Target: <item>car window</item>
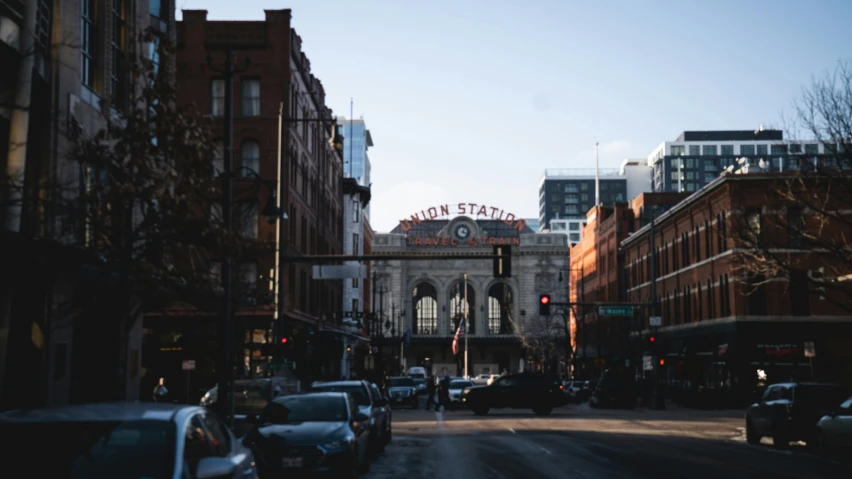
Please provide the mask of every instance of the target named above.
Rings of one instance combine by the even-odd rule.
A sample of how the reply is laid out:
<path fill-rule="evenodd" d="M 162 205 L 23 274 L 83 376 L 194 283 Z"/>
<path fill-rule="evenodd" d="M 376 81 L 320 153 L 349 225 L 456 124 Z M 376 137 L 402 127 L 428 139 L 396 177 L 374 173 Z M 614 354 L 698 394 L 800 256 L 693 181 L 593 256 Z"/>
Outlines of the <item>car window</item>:
<path fill-rule="evenodd" d="M 360 406 L 367 406 L 371 405 L 370 394 L 369 390 L 363 384 L 353 385 L 333 385 L 319 384 L 314 386 L 314 389 L 318 391 L 351 393 L 354 398 L 356 403 Z"/>
<path fill-rule="evenodd" d="M 371 384 L 370 386 L 370 390 L 372 394 L 372 399 L 373 403 L 374 403 L 382 398 L 381 394 L 378 388 L 375 384 Z"/>
<path fill-rule="evenodd" d="M 184 435 L 184 470 L 187 477 L 195 477 L 198 463 L 203 458 L 215 456 L 212 445 L 208 440 L 207 435 L 199 415 L 194 415 L 187 424 Z"/>
<path fill-rule="evenodd" d="M 306 422 L 341 422 L 347 419 L 346 401 L 340 396 L 321 396 L 308 394 L 306 395 L 282 396 L 272 401 L 258 420 L 259 424 L 286 424 Z"/>
<path fill-rule="evenodd" d="M 517 381 L 515 379 L 511 378 L 503 377 L 494 382 L 494 384 L 499 386 L 502 387 L 510 387 L 515 386 L 517 385 Z"/>
<path fill-rule="evenodd" d="M 792 400 L 793 398 L 793 392 L 791 388 L 785 387 L 781 387 L 783 388 L 779 388 L 779 399 L 784 400 Z"/>
<path fill-rule="evenodd" d="M 208 413 L 203 416 L 203 422 L 210 436 L 215 454 L 220 457 L 227 457 L 231 451 L 231 437 L 226 427 L 218 418 L 211 414 Z"/>
<path fill-rule="evenodd" d="M 764 401 L 770 401 L 776 399 L 778 396 L 778 388 L 776 387 L 768 387 L 764 393 L 763 400 Z"/>

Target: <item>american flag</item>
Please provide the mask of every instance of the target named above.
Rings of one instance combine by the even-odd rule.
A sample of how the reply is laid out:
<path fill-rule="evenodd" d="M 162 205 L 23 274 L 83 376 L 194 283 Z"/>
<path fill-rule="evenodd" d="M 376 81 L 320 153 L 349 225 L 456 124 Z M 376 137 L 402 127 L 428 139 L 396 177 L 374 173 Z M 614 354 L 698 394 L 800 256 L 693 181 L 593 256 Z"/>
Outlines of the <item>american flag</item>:
<path fill-rule="evenodd" d="M 453 355 L 458 355 L 459 343 L 460 337 L 464 335 L 464 330 L 465 322 L 462 318 L 460 321 L 452 343 L 452 349 Z"/>

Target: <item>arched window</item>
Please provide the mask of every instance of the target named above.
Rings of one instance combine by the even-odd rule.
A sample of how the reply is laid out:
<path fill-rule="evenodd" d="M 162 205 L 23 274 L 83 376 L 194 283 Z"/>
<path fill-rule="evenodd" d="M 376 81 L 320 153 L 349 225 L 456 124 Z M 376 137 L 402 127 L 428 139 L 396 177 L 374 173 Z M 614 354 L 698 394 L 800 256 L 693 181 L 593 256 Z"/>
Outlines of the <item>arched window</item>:
<path fill-rule="evenodd" d="M 438 318 L 437 297 L 437 291 L 435 287 L 428 283 L 423 282 L 416 285 L 412 290 L 412 303 L 414 306 L 414 334 L 425 335 L 433 335 L 437 334 L 438 327 L 437 316 Z"/>
<path fill-rule="evenodd" d="M 450 291 L 450 314 L 452 329 L 451 334 L 455 334 L 460 322 L 464 318 L 465 308 L 464 281 L 455 284 Z M 469 283 L 467 286 L 467 294 L 469 334 L 476 334 L 476 313 L 474 305 L 476 304 L 475 295 L 472 287 Z"/>
<path fill-rule="evenodd" d="M 224 172 L 224 150 L 223 143 L 220 139 L 214 142 L 213 161 L 213 176 L 217 177 Z"/>
<path fill-rule="evenodd" d="M 246 140 L 241 147 L 241 163 L 240 176 L 249 177 L 253 176 L 248 170 L 252 171 L 255 173 L 259 174 L 260 162 L 260 146 L 255 140 Z"/>
<path fill-rule="evenodd" d="M 512 290 L 509 284 L 503 282 L 499 282 L 491 286 L 488 292 L 488 330 L 489 334 L 509 334 L 513 332 L 512 324 L 514 320 L 514 303 Z"/>

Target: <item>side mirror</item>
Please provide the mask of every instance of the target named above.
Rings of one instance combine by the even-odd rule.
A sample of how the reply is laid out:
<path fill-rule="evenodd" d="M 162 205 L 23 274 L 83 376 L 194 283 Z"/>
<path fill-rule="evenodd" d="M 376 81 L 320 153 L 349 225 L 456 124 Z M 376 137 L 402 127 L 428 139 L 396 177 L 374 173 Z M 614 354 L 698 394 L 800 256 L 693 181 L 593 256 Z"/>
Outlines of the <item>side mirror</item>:
<path fill-rule="evenodd" d="M 215 479 L 231 477 L 235 474 L 236 466 L 229 458 L 215 457 L 205 457 L 200 460 L 197 466 L 195 478 L 198 479 Z"/>

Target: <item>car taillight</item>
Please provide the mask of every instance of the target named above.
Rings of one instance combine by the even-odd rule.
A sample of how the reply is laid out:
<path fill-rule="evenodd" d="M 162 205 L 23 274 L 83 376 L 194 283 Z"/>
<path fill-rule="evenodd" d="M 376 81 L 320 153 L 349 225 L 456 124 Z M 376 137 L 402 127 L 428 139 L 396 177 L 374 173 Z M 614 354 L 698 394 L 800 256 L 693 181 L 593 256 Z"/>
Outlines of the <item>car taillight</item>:
<path fill-rule="evenodd" d="M 560 390 L 564 390 L 564 385 L 561 385 L 559 386 Z"/>

